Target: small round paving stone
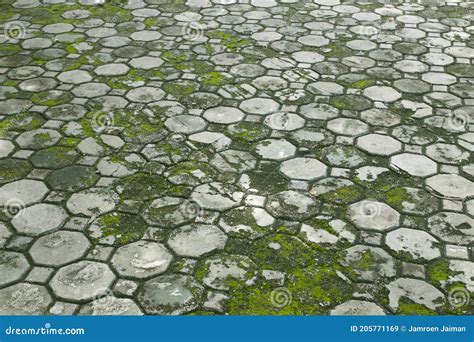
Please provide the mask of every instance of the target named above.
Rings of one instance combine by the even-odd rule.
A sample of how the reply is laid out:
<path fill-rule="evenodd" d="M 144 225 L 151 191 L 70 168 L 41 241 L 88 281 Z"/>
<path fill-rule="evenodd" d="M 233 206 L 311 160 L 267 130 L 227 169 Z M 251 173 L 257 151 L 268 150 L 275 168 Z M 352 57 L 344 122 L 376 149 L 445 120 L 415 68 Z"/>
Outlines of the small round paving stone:
<path fill-rule="evenodd" d="M 296 158 L 285 161 L 281 164 L 280 171 L 290 178 L 294 179 L 307 180 L 314 180 L 322 177 L 327 174 L 327 166 L 316 159 L 310 158 Z"/>
<path fill-rule="evenodd" d="M 156 277 L 146 281 L 140 289 L 137 298 L 142 307 L 147 314 L 160 315 L 179 315 L 196 309 L 201 301 L 204 288 L 196 282 L 192 277 L 188 276 L 173 274 Z"/>
<path fill-rule="evenodd" d="M 63 231 L 62 230 L 41 237 L 34 243 L 29 252 L 32 258 L 36 263 L 51 266 L 61 266 L 77 260 L 84 256 L 85 253 L 90 246 L 89 240 L 80 232 Z"/>
<path fill-rule="evenodd" d="M 36 236 L 52 230 L 60 228 L 68 217 L 68 215 L 62 207 L 56 205 L 41 203 L 26 208 L 19 211 L 17 215 L 10 221 L 17 231 L 22 234 Z"/>
<path fill-rule="evenodd" d="M 0 287 L 17 281 L 23 277 L 29 269 L 30 265 L 24 255 L 20 253 L 1 250 L 0 253 L 0 272 L 2 276 L 0 278 Z"/>
<path fill-rule="evenodd" d="M 59 269 L 53 278 L 50 283 L 51 288 L 58 297 L 70 300 L 89 300 L 95 297 L 98 297 L 104 294 L 112 284 L 115 279 L 115 275 L 106 264 L 92 261 L 81 261 L 65 266 Z"/>
<path fill-rule="evenodd" d="M 195 257 L 199 257 L 210 252 L 223 249 L 227 241 L 227 236 L 217 227 L 212 225 L 196 224 L 192 224 L 181 227 L 172 231 L 169 238 L 168 243 L 175 253 L 181 256 Z"/>
<path fill-rule="evenodd" d="M 213 123 L 228 124 L 234 123 L 242 120 L 244 116 L 244 113 L 238 109 L 230 107 L 221 106 L 206 110 L 203 116 L 204 118 Z"/>
<path fill-rule="evenodd" d="M 155 242 L 139 241 L 118 248 L 112 259 L 112 265 L 122 277 L 145 278 L 158 275 L 165 272 L 169 266 L 173 258 L 164 245 Z"/>

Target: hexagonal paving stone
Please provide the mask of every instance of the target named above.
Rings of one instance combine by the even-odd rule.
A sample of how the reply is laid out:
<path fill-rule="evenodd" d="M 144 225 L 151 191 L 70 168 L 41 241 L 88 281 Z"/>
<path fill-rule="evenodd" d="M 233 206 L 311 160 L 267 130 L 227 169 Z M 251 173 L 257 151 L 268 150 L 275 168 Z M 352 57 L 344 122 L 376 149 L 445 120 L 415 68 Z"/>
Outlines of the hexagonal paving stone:
<path fill-rule="evenodd" d="M 57 232 L 40 237 L 32 246 L 29 252 L 35 263 L 52 266 L 61 266 L 77 260 L 83 256 L 90 246 L 88 239 L 81 232 L 61 231 L 57 231 Z"/>
<path fill-rule="evenodd" d="M 357 146 L 363 150 L 367 152 L 372 154 L 384 156 L 388 156 L 400 151 L 402 148 L 402 144 L 398 141 L 389 136 L 385 135 L 375 134 L 368 134 L 357 139 Z"/>
<path fill-rule="evenodd" d="M 1 250 L 0 253 L 0 273 L 3 275 L 0 279 L 0 287 L 17 281 L 23 277 L 29 269 L 30 265 L 24 255 L 20 253 Z"/>
<path fill-rule="evenodd" d="M 368 125 L 363 122 L 359 120 L 344 118 L 338 118 L 328 122 L 327 127 L 328 129 L 337 134 L 347 135 L 352 136 L 360 135 L 368 131 Z"/>
<path fill-rule="evenodd" d="M 455 174 L 441 174 L 430 177 L 426 181 L 426 185 L 433 190 L 443 196 L 450 198 L 464 199 L 474 195 L 474 184 L 470 181 L 465 178 Z"/>
<path fill-rule="evenodd" d="M 243 111 L 253 114 L 264 115 L 272 113 L 277 111 L 280 107 L 278 103 L 271 99 L 263 98 L 250 98 L 252 99 L 245 100 L 241 102 L 240 107 Z"/>
<path fill-rule="evenodd" d="M 250 153 L 241 151 L 233 150 L 227 150 L 215 155 L 211 161 L 210 164 L 220 171 L 225 172 L 234 172 L 241 173 L 252 170 L 256 164 L 256 160 Z"/>
<path fill-rule="evenodd" d="M 23 209 L 12 219 L 11 223 L 19 233 L 29 235 L 39 235 L 52 230 L 60 228 L 68 217 L 68 215 L 62 207 L 56 205 L 40 203 Z"/>
<path fill-rule="evenodd" d="M 196 309 L 201 301 L 203 293 L 203 287 L 196 282 L 192 277 L 181 275 L 172 274 L 170 275 L 164 275 L 153 278 L 145 282 L 139 291 L 137 298 L 142 307 L 147 314 L 162 315 L 179 315 Z"/>
<path fill-rule="evenodd" d="M 355 274 L 356 280 L 373 281 L 382 277 L 392 277 L 396 275 L 396 267 L 397 267 L 395 259 L 382 249 L 378 247 L 360 245 L 356 245 L 345 250 L 345 258 L 340 262 L 343 266 L 352 268 Z"/>
<path fill-rule="evenodd" d="M 145 278 L 152 276 L 158 275 L 165 272 L 169 266 L 173 258 L 164 245 L 155 242 L 139 241 L 118 248 L 112 259 L 112 265 L 122 277 Z"/>
<path fill-rule="evenodd" d="M 444 296 L 438 289 L 424 281 L 416 279 L 404 278 L 399 278 L 385 286 L 389 291 L 389 305 L 393 310 L 397 310 L 400 304 L 400 300 L 402 297 L 406 297 L 415 303 L 423 305 L 432 310 L 443 305 L 444 301 Z"/>
<path fill-rule="evenodd" d="M 367 88 L 364 91 L 364 95 L 371 99 L 375 101 L 390 102 L 392 102 L 398 100 L 401 96 L 401 94 L 394 89 L 390 87 L 384 86 L 375 86 Z"/>
<path fill-rule="evenodd" d="M 223 249 L 227 240 L 227 236 L 217 227 L 212 225 L 196 224 L 184 226 L 172 231 L 167 244 L 172 248 L 174 252 L 181 256 L 198 257 L 216 250 Z"/>
<path fill-rule="evenodd" d="M 256 267 L 249 257 L 238 255 L 226 255 L 224 256 L 217 256 L 206 260 L 204 266 L 206 273 L 203 278 L 203 283 L 212 288 L 218 290 L 229 290 L 228 282 L 233 280 L 240 281 L 246 281 L 248 284 L 252 282 L 256 275 Z"/>
<path fill-rule="evenodd" d="M 52 303 L 52 299 L 45 287 L 39 285 L 26 283 L 21 283 L 0 290 L 0 315 L 43 315 L 48 307 Z"/>
<path fill-rule="evenodd" d="M 74 214 L 80 214 L 88 216 L 95 216 L 109 212 L 113 210 L 118 202 L 119 199 L 117 194 L 110 190 L 99 188 L 91 188 L 73 194 L 67 202 L 67 208 Z"/>
<path fill-rule="evenodd" d="M 160 67 L 163 63 L 163 62 L 164 61 L 157 57 L 145 56 L 143 57 L 135 58 L 131 59 L 130 64 L 133 68 L 142 69 L 146 69 L 146 70 Z"/>
<path fill-rule="evenodd" d="M 209 121 L 214 123 L 227 124 L 234 123 L 242 120 L 244 116 L 244 113 L 238 109 L 230 107 L 226 107 L 220 106 L 221 107 L 210 108 L 204 112 L 203 117 Z"/>
<path fill-rule="evenodd" d="M 426 148 L 426 154 L 431 158 L 436 161 L 441 163 L 452 164 L 457 164 L 460 162 L 469 158 L 469 153 L 460 149 L 460 148 L 455 145 L 449 144 L 439 143 L 431 145 Z"/>
<path fill-rule="evenodd" d="M 229 185 L 223 183 L 213 182 L 214 183 L 204 184 L 196 187 L 190 197 L 199 205 L 206 209 L 222 211 L 222 210 L 226 210 L 239 205 L 242 199 L 243 195 L 242 193 L 237 191 L 237 189 Z"/>
<path fill-rule="evenodd" d="M 50 282 L 51 288 L 58 297 L 71 300 L 89 300 L 95 297 L 98 297 L 104 294 L 112 284 L 115 279 L 115 275 L 106 264 L 92 261 L 80 261 L 60 268 Z"/>
<path fill-rule="evenodd" d="M 40 149 L 54 145 L 60 140 L 61 136 L 57 131 L 49 129 L 38 129 L 26 132 L 25 132 L 18 136 L 16 141 L 20 147 L 27 149 Z"/>
<path fill-rule="evenodd" d="M 143 216 L 150 224 L 157 225 L 161 227 L 168 228 L 178 226 L 184 223 L 189 222 L 196 218 L 200 213 L 202 209 L 198 202 L 188 199 L 184 199 L 176 197 L 163 197 L 155 200 L 146 208 Z"/>
<path fill-rule="evenodd" d="M 79 313 L 80 315 L 95 316 L 105 316 L 109 315 L 114 316 L 132 316 L 143 315 L 141 310 L 133 300 L 126 298 L 118 298 L 111 296 L 105 296 L 94 301 L 82 307 L 81 311 Z"/>
<path fill-rule="evenodd" d="M 89 82 L 93 79 L 92 78 L 88 72 L 83 70 L 70 70 L 72 71 L 67 71 L 62 73 L 58 75 L 58 79 L 62 82 L 64 83 L 79 84 Z"/>
<path fill-rule="evenodd" d="M 338 305 L 333 309 L 331 311 L 331 315 L 363 315 L 376 316 L 385 315 L 384 311 L 381 307 L 376 304 L 372 302 L 357 300 L 350 300 Z"/>
<path fill-rule="evenodd" d="M 177 115 L 166 120 L 165 125 L 170 131 L 178 133 L 186 134 L 190 134 L 198 132 L 202 130 L 206 127 L 206 122 L 201 118 L 196 116 L 188 115 Z"/>
<path fill-rule="evenodd" d="M 269 127 L 275 130 L 288 131 L 292 131 L 300 128 L 304 126 L 305 120 L 298 115 L 293 113 L 281 112 L 269 115 L 265 118 L 264 123 Z"/>
<path fill-rule="evenodd" d="M 257 145 L 256 149 L 256 153 L 260 155 L 263 159 L 283 160 L 295 155 L 296 147 L 285 139 L 267 139 L 262 141 Z"/>
<path fill-rule="evenodd" d="M 402 170 L 413 176 L 421 177 L 425 177 L 437 173 L 437 163 L 423 155 L 419 155 L 408 153 L 401 153 L 403 154 L 396 155 L 390 158 L 390 165 L 396 169 Z"/>
<path fill-rule="evenodd" d="M 346 214 L 347 218 L 355 224 L 358 228 L 372 230 L 383 231 L 397 226 L 399 223 L 400 216 L 398 212 L 386 204 L 384 203 L 373 200 L 363 200 L 349 206 Z"/>
<path fill-rule="evenodd" d="M 429 234 L 421 230 L 405 228 L 400 228 L 388 233 L 385 240 L 388 247 L 393 251 L 399 253 L 409 254 L 412 259 L 417 260 L 431 260 L 442 256 L 438 247 L 439 242 Z"/>
<path fill-rule="evenodd" d="M 269 212 L 269 213 L 278 218 L 295 219 L 305 219 L 316 215 L 319 211 L 319 203 L 310 197 L 298 192 L 289 190 L 291 191 L 284 191 L 276 194 L 269 197 L 265 207 Z"/>
<path fill-rule="evenodd" d="M 21 207 L 35 203 L 41 201 L 48 192 L 48 188 L 42 182 L 34 180 L 24 179 L 3 185 L 0 189 L 0 206 L 7 206 L 12 205 L 16 203 Z"/>
<path fill-rule="evenodd" d="M 445 242 L 462 245 L 467 245 L 474 242 L 474 219 L 464 214 L 449 212 L 441 212 L 428 218 L 428 227 L 431 233 Z"/>
<path fill-rule="evenodd" d="M 309 180 L 314 180 L 322 177 L 327 174 L 327 166 L 316 159 L 310 158 L 296 158 L 285 161 L 281 164 L 280 171 L 290 178 L 294 179 Z"/>

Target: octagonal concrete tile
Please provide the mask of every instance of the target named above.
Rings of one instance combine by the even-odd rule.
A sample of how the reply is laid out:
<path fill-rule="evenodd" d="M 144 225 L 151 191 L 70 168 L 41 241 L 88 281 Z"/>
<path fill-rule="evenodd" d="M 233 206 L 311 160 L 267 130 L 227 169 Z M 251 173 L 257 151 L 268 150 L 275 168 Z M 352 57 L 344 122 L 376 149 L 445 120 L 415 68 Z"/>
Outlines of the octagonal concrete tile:
<path fill-rule="evenodd" d="M 173 258 L 171 254 L 164 245 L 155 242 L 139 241 L 118 248 L 112 259 L 112 264 L 119 274 L 124 277 L 141 278 L 145 278 L 158 275 L 165 272 L 169 266 Z"/>

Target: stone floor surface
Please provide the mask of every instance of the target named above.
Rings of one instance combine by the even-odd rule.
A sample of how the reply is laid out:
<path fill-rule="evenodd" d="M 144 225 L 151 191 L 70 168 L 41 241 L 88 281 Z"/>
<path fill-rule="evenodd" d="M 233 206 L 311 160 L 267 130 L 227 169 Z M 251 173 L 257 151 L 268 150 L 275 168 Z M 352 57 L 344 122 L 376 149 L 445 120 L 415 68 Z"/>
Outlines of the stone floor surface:
<path fill-rule="evenodd" d="M 1 0 L 0 21 L 0 314 L 166 315 L 187 314 L 300 315 L 473 314 L 474 283 L 474 72 L 473 5 L 467 1 L 412 1 L 358 2 L 346 0 L 112 0 L 99 3 L 89 0 Z"/>

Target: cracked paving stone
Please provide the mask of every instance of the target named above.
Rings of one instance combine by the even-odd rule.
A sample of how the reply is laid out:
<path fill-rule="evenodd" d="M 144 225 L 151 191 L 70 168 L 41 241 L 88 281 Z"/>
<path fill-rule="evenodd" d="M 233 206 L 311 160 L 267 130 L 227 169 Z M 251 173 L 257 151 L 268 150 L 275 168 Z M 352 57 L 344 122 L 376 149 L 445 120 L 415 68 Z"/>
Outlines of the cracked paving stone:
<path fill-rule="evenodd" d="M 115 207 L 118 201 L 118 197 L 116 193 L 109 190 L 97 188 L 91 188 L 73 194 L 67 202 L 67 208 L 74 214 L 82 214 L 88 216 L 94 216 L 106 213 L 112 211 Z"/>
<path fill-rule="evenodd" d="M 432 216 L 428 220 L 428 226 L 431 233 L 446 242 L 462 245 L 468 244 L 474 241 L 474 219 L 464 214 L 448 212 L 441 212 Z"/>

